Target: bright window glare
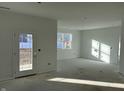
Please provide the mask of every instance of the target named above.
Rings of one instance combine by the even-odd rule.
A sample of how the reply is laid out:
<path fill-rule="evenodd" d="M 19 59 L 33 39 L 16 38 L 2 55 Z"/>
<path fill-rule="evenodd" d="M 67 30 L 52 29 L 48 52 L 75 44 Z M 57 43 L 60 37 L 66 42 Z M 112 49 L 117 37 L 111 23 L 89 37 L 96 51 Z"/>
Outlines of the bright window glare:
<path fill-rule="evenodd" d="M 101 43 L 101 51 L 109 55 L 110 55 L 110 46 L 109 46 L 105 44 Z"/>
<path fill-rule="evenodd" d="M 48 79 L 48 81 L 62 82 L 67 83 L 81 84 L 92 85 L 98 86 L 109 87 L 120 88 L 124 88 L 124 84 L 118 83 L 104 82 L 99 81 L 87 80 L 76 79 L 64 78 L 51 78 L 53 79 Z"/>
<path fill-rule="evenodd" d="M 110 56 L 106 54 L 101 52 L 100 60 L 104 61 L 106 63 L 110 63 Z"/>
<path fill-rule="evenodd" d="M 97 58 L 99 58 L 99 42 L 95 40 L 92 40 L 92 55 Z"/>
<path fill-rule="evenodd" d="M 92 40 L 91 54 L 93 56 L 102 61 L 106 63 L 110 63 L 110 53 L 111 47 L 108 45 L 107 45 L 95 40 Z"/>
<path fill-rule="evenodd" d="M 94 48 L 92 48 L 92 55 L 97 58 L 99 58 L 99 50 L 98 50 Z"/>
<path fill-rule="evenodd" d="M 101 50 L 100 60 L 101 60 L 107 63 L 110 63 L 110 46 L 109 46 L 105 44 L 101 43 L 101 48 L 100 52 Z"/>
<path fill-rule="evenodd" d="M 92 40 L 92 47 L 99 50 L 99 42 L 95 40 Z"/>

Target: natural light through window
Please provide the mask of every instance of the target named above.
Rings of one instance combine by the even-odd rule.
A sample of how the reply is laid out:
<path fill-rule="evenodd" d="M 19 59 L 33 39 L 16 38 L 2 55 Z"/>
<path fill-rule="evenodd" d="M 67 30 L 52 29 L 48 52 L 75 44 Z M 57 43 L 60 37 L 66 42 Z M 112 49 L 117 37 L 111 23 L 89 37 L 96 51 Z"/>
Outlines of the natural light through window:
<path fill-rule="evenodd" d="M 33 39 L 32 34 L 25 34 L 21 33 L 19 36 L 19 71 L 31 70 L 33 68 L 32 66 L 33 56 L 32 58 L 33 48 Z"/>
<path fill-rule="evenodd" d="M 92 56 L 97 57 L 95 58 L 99 59 L 104 62 L 109 63 L 110 63 L 110 53 L 111 47 L 110 46 L 95 40 L 92 40 L 92 46 L 91 50 L 92 48 L 91 52 Z"/>
<path fill-rule="evenodd" d="M 97 58 L 99 58 L 99 42 L 95 40 L 92 40 L 92 55 L 96 57 Z"/>
<path fill-rule="evenodd" d="M 121 44 L 119 39 L 119 44 L 118 55 L 120 58 L 120 52 Z"/>
<path fill-rule="evenodd" d="M 110 62 L 110 46 L 109 46 L 105 44 L 101 43 L 101 47 L 100 52 L 101 50 L 100 54 L 101 52 L 100 59 L 101 60 L 105 62 L 108 63 Z"/>
<path fill-rule="evenodd" d="M 105 82 L 100 81 L 88 80 L 77 79 L 63 78 L 58 78 L 60 77 L 56 78 L 48 79 L 48 81 L 60 82 L 67 83 L 79 84 L 90 85 L 100 86 L 107 87 L 121 88 L 124 88 L 124 84 L 123 83 L 119 83 Z"/>
<path fill-rule="evenodd" d="M 59 33 L 61 32 L 57 33 L 57 48 L 62 49 L 72 49 L 72 34 L 70 33 Z"/>

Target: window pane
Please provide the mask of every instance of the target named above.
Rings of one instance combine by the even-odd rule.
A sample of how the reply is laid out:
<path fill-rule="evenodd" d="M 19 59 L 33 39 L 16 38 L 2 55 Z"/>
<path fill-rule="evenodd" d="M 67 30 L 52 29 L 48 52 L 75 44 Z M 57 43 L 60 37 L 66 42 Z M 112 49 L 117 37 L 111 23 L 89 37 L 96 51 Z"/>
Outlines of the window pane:
<path fill-rule="evenodd" d="M 61 48 L 62 49 L 64 44 L 62 43 L 64 42 L 58 41 L 57 44 L 57 48 Z"/>
<path fill-rule="evenodd" d="M 105 44 L 101 43 L 101 52 L 103 52 L 109 55 L 110 55 L 110 46 L 109 46 Z"/>
<path fill-rule="evenodd" d="M 57 33 L 57 41 L 64 41 L 63 33 Z"/>
<path fill-rule="evenodd" d="M 99 42 L 95 40 L 92 40 L 92 48 L 98 49 L 99 51 Z"/>
<path fill-rule="evenodd" d="M 69 49 L 71 49 L 71 42 L 67 41 L 65 41 L 64 44 L 64 48 Z"/>
<path fill-rule="evenodd" d="M 72 47 L 72 34 L 68 33 L 65 33 L 64 36 L 64 48 L 67 49 L 71 49 Z"/>
<path fill-rule="evenodd" d="M 110 55 L 108 55 L 104 53 L 101 52 L 100 59 L 101 60 L 107 63 L 110 63 Z"/>
<path fill-rule="evenodd" d="M 96 57 L 97 58 L 99 58 L 99 50 L 94 48 L 92 48 L 92 55 Z"/>
<path fill-rule="evenodd" d="M 33 57 L 32 58 L 33 51 L 33 47 L 32 49 L 33 43 L 32 38 L 32 34 L 20 34 L 19 37 L 19 42 L 20 40 L 19 45 L 19 69 L 20 67 L 19 71 L 30 70 L 32 69 L 32 65 Z"/>
<path fill-rule="evenodd" d="M 67 33 L 65 34 L 64 35 L 64 41 L 72 41 L 72 34 Z"/>
<path fill-rule="evenodd" d="M 64 45 L 63 43 L 64 39 L 63 37 L 63 33 L 57 33 L 57 48 L 61 48 L 62 49 Z"/>

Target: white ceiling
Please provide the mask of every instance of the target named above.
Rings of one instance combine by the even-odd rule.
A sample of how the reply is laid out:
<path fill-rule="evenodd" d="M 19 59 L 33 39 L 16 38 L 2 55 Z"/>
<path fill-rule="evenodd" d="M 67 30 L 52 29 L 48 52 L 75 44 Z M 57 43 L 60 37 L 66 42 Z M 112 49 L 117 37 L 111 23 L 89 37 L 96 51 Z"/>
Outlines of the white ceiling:
<path fill-rule="evenodd" d="M 1 2 L 0 5 L 1 6 L 7 7 L 11 9 L 8 11 L 11 11 L 26 14 L 36 16 L 46 17 L 56 19 L 58 20 L 58 27 L 60 28 L 64 28 L 76 30 L 83 30 L 99 28 L 103 28 L 108 27 L 117 26 L 121 25 L 121 18 L 123 14 L 124 10 L 124 4 L 123 2 L 119 3 L 97 3 L 93 2 L 88 3 L 84 2 L 74 3 L 67 3 L 62 2 L 60 3 L 56 3 L 44 2 L 40 4 L 36 2 L 14 2 L 16 3 L 10 2 Z"/>

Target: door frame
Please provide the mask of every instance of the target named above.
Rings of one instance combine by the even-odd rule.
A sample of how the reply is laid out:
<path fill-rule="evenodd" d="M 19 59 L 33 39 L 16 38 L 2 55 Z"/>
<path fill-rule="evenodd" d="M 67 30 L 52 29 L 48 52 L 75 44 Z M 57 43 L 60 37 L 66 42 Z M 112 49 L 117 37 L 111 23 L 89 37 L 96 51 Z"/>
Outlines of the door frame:
<path fill-rule="evenodd" d="M 13 35 L 13 77 L 15 78 L 23 76 L 25 76 L 33 74 L 37 74 L 37 40 L 36 33 L 32 32 L 14 32 Z M 21 33 L 28 34 L 32 34 L 33 44 L 33 51 L 32 55 L 33 59 L 32 64 L 33 62 L 32 69 L 32 70 L 19 71 L 19 36 Z"/>

